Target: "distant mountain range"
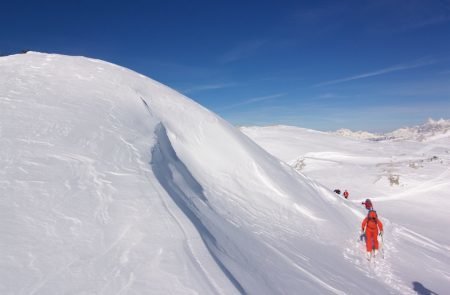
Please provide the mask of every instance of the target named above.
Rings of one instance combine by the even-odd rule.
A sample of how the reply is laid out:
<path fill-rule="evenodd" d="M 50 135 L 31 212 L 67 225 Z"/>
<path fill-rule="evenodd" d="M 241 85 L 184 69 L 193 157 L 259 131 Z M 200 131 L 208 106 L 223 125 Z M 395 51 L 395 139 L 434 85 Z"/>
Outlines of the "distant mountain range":
<path fill-rule="evenodd" d="M 354 131 L 347 129 L 340 129 L 336 131 L 330 133 L 342 136 L 347 137 L 371 140 L 377 141 L 386 140 L 407 140 L 424 141 L 436 139 L 443 137 L 450 136 L 450 120 L 441 119 L 437 120 L 429 119 L 426 123 L 417 126 L 401 128 L 391 132 L 383 134 L 379 134 L 362 131 Z"/>

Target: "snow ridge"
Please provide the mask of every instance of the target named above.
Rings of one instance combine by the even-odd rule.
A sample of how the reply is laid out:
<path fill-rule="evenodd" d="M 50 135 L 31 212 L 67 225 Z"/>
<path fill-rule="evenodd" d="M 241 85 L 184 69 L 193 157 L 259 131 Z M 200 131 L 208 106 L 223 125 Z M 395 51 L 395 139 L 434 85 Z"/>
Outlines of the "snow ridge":
<path fill-rule="evenodd" d="M 202 221 L 199 206 L 208 206 L 208 201 L 204 194 L 202 187 L 193 177 L 186 166 L 180 161 L 172 147 L 168 138 L 165 127 L 160 123 L 155 132 L 157 140 L 157 144 L 152 148 L 152 159 L 151 163 L 152 169 L 156 177 L 172 199 L 189 219 L 196 228 L 213 257 L 215 261 L 240 293 L 242 294 L 246 293 L 238 281 L 226 267 L 215 253 L 220 250 L 215 238 Z M 215 293 L 219 293 L 219 288 L 215 285 Z M 206 277 L 208 277 L 207 270 L 202 269 Z M 210 277 L 205 281 L 214 282 Z"/>

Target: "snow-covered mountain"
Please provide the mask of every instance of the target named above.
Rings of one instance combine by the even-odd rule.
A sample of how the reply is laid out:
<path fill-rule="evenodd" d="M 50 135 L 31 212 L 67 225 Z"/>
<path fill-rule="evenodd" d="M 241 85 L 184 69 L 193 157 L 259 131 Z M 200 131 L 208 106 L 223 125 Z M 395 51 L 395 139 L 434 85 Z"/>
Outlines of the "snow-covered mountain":
<path fill-rule="evenodd" d="M 166 86 L 124 68 L 98 60 L 30 52 L 26 54 L 0 57 L 0 294 L 299 294 L 415 294 L 414 286 L 431 286 L 438 293 L 448 289 L 449 275 L 448 235 L 444 234 L 446 221 L 432 230 L 441 232 L 441 239 L 397 225 L 386 216 L 386 260 L 378 259 L 372 264 L 365 261 L 363 246 L 357 240 L 361 220 L 366 214 L 361 206 L 336 197 L 328 188 L 303 175 L 263 149 L 238 130 L 211 112 Z M 308 131 L 303 148 L 329 142 L 321 139 L 325 134 Z M 343 152 L 348 141 L 336 136 L 335 141 Z M 445 208 L 444 201 L 434 212 L 436 220 L 441 218 L 439 208 Z M 410 265 L 421 265 L 420 271 Z M 362 156 L 361 162 L 371 161 Z M 405 220 L 416 220 L 408 215 Z"/>
<path fill-rule="evenodd" d="M 340 129 L 336 131 L 330 133 L 346 137 L 360 139 L 374 140 L 378 141 L 385 140 L 407 140 L 424 141 L 438 139 L 444 137 L 450 136 L 450 120 L 446 120 L 442 119 L 438 120 L 429 119 L 426 123 L 417 126 L 401 128 L 388 133 L 382 134 L 376 134 L 365 131 L 354 131 L 347 129 Z"/>
<path fill-rule="evenodd" d="M 340 129 L 336 131 L 331 133 L 345 137 L 361 139 L 376 140 L 384 139 L 386 138 L 385 136 L 372 133 L 365 131 L 353 131 L 349 129 Z"/>
<path fill-rule="evenodd" d="M 386 134 L 388 138 L 402 139 L 422 141 L 438 139 L 444 137 L 450 137 L 450 120 L 446 120 L 442 119 L 438 120 L 429 119 L 425 124 L 417 126 L 411 127 L 401 128 L 394 131 Z"/>

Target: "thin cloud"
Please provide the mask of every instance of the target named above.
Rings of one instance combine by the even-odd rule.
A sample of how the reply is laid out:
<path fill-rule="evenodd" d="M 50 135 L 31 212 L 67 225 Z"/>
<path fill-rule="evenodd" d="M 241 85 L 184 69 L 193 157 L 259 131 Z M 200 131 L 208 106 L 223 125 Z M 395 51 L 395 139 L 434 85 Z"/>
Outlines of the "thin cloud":
<path fill-rule="evenodd" d="M 264 40 L 253 40 L 255 41 L 251 41 L 240 44 L 234 48 L 224 54 L 219 58 L 219 62 L 223 64 L 224 64 L 236 61 L 247 57 L 251 55 L 265 44 L 268 42 Z"/>
<path fill-rule="evenodd" d="M 350 81 L 362 79 L 370 77 L 377 76 L 389 73 L 406 70 L 416 68 L 427 66 L 437 62 L 434 60 L 422 60 L 409 64 L 403 64 L 390 67 L 371 72 L 366 73 L 349 77 L 339 79 L 323 82 L 313 85 L 315 87 L 342 83 Z"/>
<path fill-rule="evenodd" d="M 185 93 L 189 93 L 201 91 L 212 90 L 221 89 L 231 87 L 238 85 L 237 83 L 220 83 L 216 84 L 209 84 L 192 87 L 183 91 Z"/>
<path fill-rule="evenodd" d="M 286 95 L 286 93 L 278 93 L 280 94 L 276 94 L 265 96 L 257 97 L 248 99 L 238 103 L 223 107 L 219 110 L 226 110 L 234 108 L 240 106 L 247 105 L 263 101 L 270 100 L 276 98 L 282 97 Z"/>

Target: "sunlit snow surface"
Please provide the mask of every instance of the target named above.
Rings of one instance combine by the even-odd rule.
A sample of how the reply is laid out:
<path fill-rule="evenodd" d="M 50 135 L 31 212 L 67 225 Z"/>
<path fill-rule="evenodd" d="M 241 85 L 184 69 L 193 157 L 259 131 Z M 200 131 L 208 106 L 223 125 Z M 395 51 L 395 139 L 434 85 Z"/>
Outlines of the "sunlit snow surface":
<path fill-rule="evenodd" d="M 271 153 L 331 190 L 338 188 L 342 191 L 346 189 L 350 191 L 350 198 L 346 203 L 356 209 L 366 198 L 370 198 L 385 224 L 385 252 L 386 258 L 381 272 L 390 273 L 395 284 L 408 285 L 420 294 L 426 294 L 427 289 L 442 295 L 450 292 L 450 197 L 450 132 L 448 132 L 450 120 L 430 121 L 422 126 L 403 129 L 390 133 L 400 135 L 400 139 L 382 140 L 369 140 L 362 138 L 347 138 L 334 134 L 287 126 L 253 127 L 242 127 L 242 131 Z M 346 248 L 351 255 L 355 254 L 351 248 Z M 406 141 L 401 138 L 411 138 Z"/>
<path fill-rule="evenodd" d="M 397 202 L 379 199 L 386 225 L 386 259 L 379 259 L 369 264 L 364 257 L 363 245 L 357 241 L 360 223 L 365 213 L 362 206 L 337 198 L 320 175 L 321 166 L 309 179 L 265 151 L 235 128 L 198 104 L 161 84 L 131 71 L 105 62 L 79 57 L 30 53 L 0 58 L 0 294 L 371 294 L 414 294 L 412 282 L 416 281 L 438 293 L 449 289 L 448 220 L 438 214 L 449 203 L 442 197 L 429 197 L 441 201 L 423 215 L 410 216 L 405 207 L 406 200 L 423 200 L 418 196 L 409 199 L 406 189 L 398 188 Z M 327 154 L 362 165 L 372 165 L 375 161 L 370 153 L 354 154 L 354 149 L 346 150 L 344 145 L 341 149 L 311 150 L 319 158 Z M 347 184 L 352 196 L 361 183 L 357 169 Z M 426 232 L 421 225 L 428 216 L 440 221 L 429 220 L 434 232 Z M 330 171 L 340 185 L 347 175 Z M 446 188 L 446 170 L 442 170 L 441 192 Z M 423 177 L 429 179 L 428 169 L 423 171 Z M 405 144 L 405 153 L 414 148 Z M 390 188 L 380 183 L 380 191 Z M 395 220 L 394 212 L 403 214 Z M 313 181 L 317 177 L 324 185 Z"/>

